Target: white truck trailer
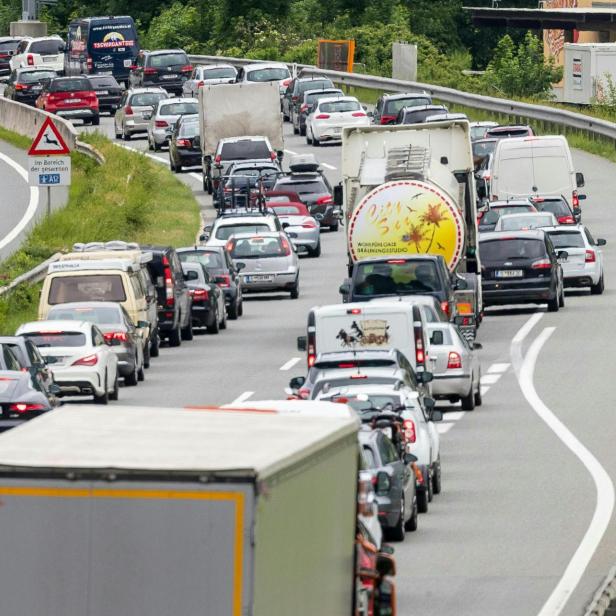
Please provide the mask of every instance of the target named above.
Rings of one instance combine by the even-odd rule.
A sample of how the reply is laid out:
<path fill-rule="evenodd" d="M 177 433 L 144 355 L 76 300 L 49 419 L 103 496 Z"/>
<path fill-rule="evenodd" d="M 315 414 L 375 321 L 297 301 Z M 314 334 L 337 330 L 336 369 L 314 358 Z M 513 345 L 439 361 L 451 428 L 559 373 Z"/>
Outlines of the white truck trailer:
<path fill-rule="evenodd" d="M 564 49 L 564 79 L 563 102 L 584 105 L 603 102 L 608 92 L 610 78 L 613 84 L 616 83 L 616 43 L 566 43 Z"/>
<path fill-rule="evenodd" d="M 315 412 L 304 413 L 279 401 L 242 409 L 205 407 L 179 409 L 124 407 L 99 408 L 79 405 L 61 408 L 0 436 L 0 548 L 5 557 L 0 560 L 0 588 L 3 614 L 37 616 L 296 616 L 352 616 L 358 466 L 357 417 L 336 404 L 313 403 Z"/>

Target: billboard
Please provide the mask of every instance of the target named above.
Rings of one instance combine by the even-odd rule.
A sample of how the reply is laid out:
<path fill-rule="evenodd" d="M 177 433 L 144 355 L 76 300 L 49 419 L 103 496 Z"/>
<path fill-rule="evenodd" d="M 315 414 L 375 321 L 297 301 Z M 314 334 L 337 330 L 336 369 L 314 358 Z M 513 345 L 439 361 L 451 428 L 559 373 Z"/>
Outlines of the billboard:
<path fill-rule="evenodd" d="M 355 46 L 354 40 L 319 40 L 318 45 L 317 64 L 318 68 L 330 70 L 334 70 L 346 72 L 352 72 Z"/>

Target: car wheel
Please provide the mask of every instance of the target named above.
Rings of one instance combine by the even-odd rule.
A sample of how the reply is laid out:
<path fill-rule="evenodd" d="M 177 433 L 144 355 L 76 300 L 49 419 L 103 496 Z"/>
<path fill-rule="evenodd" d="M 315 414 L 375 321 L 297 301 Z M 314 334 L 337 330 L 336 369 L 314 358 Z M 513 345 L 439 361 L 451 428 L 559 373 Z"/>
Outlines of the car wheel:
<path fill-rule="evenodd" d="M 427 489 L 422 489 L 417 492 L 417 505 L 419 513 L 427 513 L 429 508 L 429 504 L 428 493 Z"/>
<path fill-rule="evenodd" d="M 158 357 L 160 352 L 159 349 L 159 338 L 158 331 L 153 333 L 151 338 L 149 352 L 149 357 Z M 149 363 L 145 367 L 149 367 Z"/>
<path fill-rule="evenodd" d="M 103 394 L 100 395 L 94 394 L 93 400 L 95 404 L 107 405 L 109 400 L 109 395 L 106 388 L 107 386 L 107 373 L 105 373 L 105 383 L 104 390 Z"/>
<path fill-rule="evenodd" d="M 109 395 L 109 400 L 117 401 L 119 398 L 119 380 L 117 376 L 117 374 L 114 383 L 114 387 L 112 391 Z"/>
<path fill-rule="evenodd" d="M 565 301 L 564 290 L 564 286 L 562 286 L 561 289 L 559 297 L 559 307 L 561 308 L 565 307 Z"/>
<path fill-rule="evenodd" d="M 293 122 L 293 134 L 295 135 L 299 134 L 299 130 Z"/>
<path fill-rule="evenodd" d="M 157 152 L 161 150 L 161 146 L 154 140 L 153 141 L 153 145 L 152 143 L 153 149 L 156 153 Z"/>
<path fill-rule="evenodd" d="M 238 308 L 238 316 L 243 316 L 243 300 L 244 299 L 240 300 Z"/>
<path fill-rule="evenodd" d="M 558 292 L 553 296 L 555 297 L 548 301 L 548 312 L 558 312 L 560 306 L 559 305 L 559 296 Z"/>
<path fill-rule="evenodd" d="M 99 126 L 100 124 L 100 117 L 98 114 L 92 118 L 91 123 L 94 126 Z"/>
<path fill-rule="evenodd" d="M 143 350 L 143 361 L 142 368 L 146 369 L 150 367 L 150 344 L 146 344 L 144 349 Z"/>
<path fill-rule="evenodd" d="M 180 347 L 182 339 L 181 337 L 179 325 L 177 327 L 171 330 L 168 339 L 170 347 Z"/>
<path fill-rule="evenodd" d="M 321 254 L 321 247 L 320 240 L 315 248 L 309 250 L 309 256 L 313 258 L 318 258 Z"/>
<path fill-rule="evenodd" d="M 302 136 L 305 136 L 306 134 L 306 127 L 304 126 L 300 126 L 299 130 L 299 134 Z"/>
<path fill-rule="evenodd" d="M 212 179 L 208 179 L 205 184 L 205 189 L 209 195 L 212 195 L 213 191 L 213 184 L 211 180 Z"/>
<path fill-rule="evenodd" d="M 332 232 L 337 232 L 339 228 L 339 224 L 337 221 L 329 226 L 329 230 Z"/>
<path fill-rule="evenodd" d="M 131 137 L 130 133 L 127 132 L 125 128 L 123 128 L 122 131 L 122 138 L 124 141 L 128 141 L 132 138 Z"/>
<path fill-rule="evenodd" d="M 433 476 L 432 480 L 433 484 L 433 493 L 436 495 L 440 494 L 442 490 L 442 479 L 441 472 L 440 455 L 439 455 L 433 472 Z"/>
<path fill-rule="evenodd" d="M 136 360 L 135 363 L 131 372 L 130 375 L 126 375 L 124 378 L 124 382 L 126 386 L 136 386 L 138 383 L 138 370 Z"/>
<path fill-rule="evenodd" d="M 223 309 L 223 314 L 222 318 L 220 322 L 220 329 L 223 330 L 227 328 L 227 314 L 226 310 Z"/>
<path fill-rule="evenodd" d="M 116 128 L 114 124 L 115 139 L 119 139 L 118 140 L 122 138 L 122 132 L 120 131 L 118 131 L 117 126 Z"/>
<path fill-rule="evenodd" d="M 193 333 L 193 329 L 192 318 L 190 317 L 189 316 L 188 323 L 185 327 L 181 329 L 181 339 L 185 341 L 189 341 L 193 340 L 194 335 Z"/>
<path fill-rule="evenodd" d="M 181 164 L 177 164 L 175 167 L 175 173 L 181 173 L 183 169 L 183 168 Z"/>
<path fill-rule="evenodd" d="M 395 541 L 403 541 L 405 537 L 405 522 L 404 518 L 405 506 L 404 497 L 402 497 L 400 503 L 400 514 L 398 522 L 395 526 L 389 529 L 388 534 L 390 540 Z"/>
<path fill-rule="evenodd" d="M 475 407 L 475 396 L 474 383 L 471 383 L 471 387 L 468 395 L 460 397 L 462 410 L 469 411 L 473 411 Z"/>
<path fill-rule="evenodd" d="M 474 395 L 474 398 L 475 406 L 481 406 L 482 404 L 481 380 L 481 374 L 479 378 L 479 383 L 476 391 Z"/>
<path fill-rule="evenodd" d="M 313 133 L 312 141 L 312 145 L 315 147 L 317 147 L 321 146 L 321 143 L 318 138 L 315 137 Z"/>
<path fill-rule="evenodd" d="M 235 320 L 238 318 L 239 314 L 239 305 L 238 296 L 236 296 L 235 299 L 232 304 L 228 307 L 227 311 L 227 315 L 230 320 Z"/>
<path fill-rule="evenodd" d="M 291 299 L 297 299 L 299 296 L 299 279 L 297 279 L 294 285 L 291 289 L 290 291 L 290 295 Z"/>
<path fill-rule="evenodd" d="M 312 137 L 310 132 L 309 134 L 307 127 L 306 130 L 306 143 L 309 145 L 313 144 L 312 143 Z"/>
<path fill-rule="evenodd" d="M 600 278 L 596 285 L 591 285 L 591 294 L 595 295 L 599 295 L 603 294 L 604 290 L 604 277 L 602 272 Z"/>
<path fill-rule="evenodd" d="M 405 530 L 412 532 L 416 531 L 418 527 L 418 509 L 416 501 L 413 505 L 412 513 L 411 516 L 405 525 Z"/>
<path fill-rule="evenodd" d="M 145 364 L 143 364 L 139 369 L 137 374 L 138 380 L 138 381 L 143 382 L 145 379 L 145 372 L 144 367 L 145 369 Z"/>
<path fill-rule="evenodd" d="M 220 324 L 218 314 L 216 310 L 216 314 L 215 314 L 213 319 L 212 324 L 207 327 L 207 333 L 210 334 L 218 334 L 220 330 Z"/>
<path fill-rule="evenodd" d="M 433 487 L 432 476 L 431 476 L 429 467 L 427 467 L 426 470 L 427 480 L 427 484 L 428 502 L 432 502 L 434 494 L 433 491 Z"/>

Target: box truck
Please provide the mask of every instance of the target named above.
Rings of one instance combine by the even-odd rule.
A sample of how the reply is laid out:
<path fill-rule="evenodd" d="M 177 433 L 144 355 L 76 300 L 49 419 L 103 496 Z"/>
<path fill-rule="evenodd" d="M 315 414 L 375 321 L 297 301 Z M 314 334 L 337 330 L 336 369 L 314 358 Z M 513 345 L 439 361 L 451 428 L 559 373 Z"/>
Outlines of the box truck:
<path fill-rule="evenodd" d="M 564 50 L 564 77 L 563 102 L 568 103 L 587 105 L 604 102 L 609 88 L 610 78 L 613 84 L 616 83 L 616 43 L 565 43 Z"/>

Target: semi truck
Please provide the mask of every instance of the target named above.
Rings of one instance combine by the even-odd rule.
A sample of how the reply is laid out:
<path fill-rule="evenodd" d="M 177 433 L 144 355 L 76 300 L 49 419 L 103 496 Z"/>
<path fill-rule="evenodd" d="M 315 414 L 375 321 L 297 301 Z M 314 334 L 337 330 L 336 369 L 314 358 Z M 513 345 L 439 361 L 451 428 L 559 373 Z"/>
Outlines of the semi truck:
<path fill-rule="evenodd" d="M 342 160 L 342 183 L 335 192 L 335 201 L 343 205 L 346 219 L 349 276 L 354 280 L 354 268 L 363 260 L 402 258 L 408 264 L 414 256 L 441 255 L 451 275 L 451 281 L 457 295 L 458 306 L 449 311 L 466 330 L 472 333 L 480 321 L 482 308 L 476 213 L 477 204 L 469 123 L 465 120 L 449 120 L 415 125 L 356 127 L 343 129 Z M 408 280 L 408 294 L 426 292 L 427 286 Z M 398 284 L 394 294 L 405 294 L 404 285 Z"/>
<path fill-rule="evenodd" d="M 5 556 L 0 565 L 1 613 L 34 616 L 168 616 L 172 614 L 214 616 L 352 616 L 354 608 L 354 562 L 357 516 L 358 440 L 359 421 L 352 409 L 333 403 L 311 403 L 301 408 L 280 400 L 240 408 L 196 407 L 179 408 L 70 406 L 59 409 L 0 436 L 0 545 Z"/>

